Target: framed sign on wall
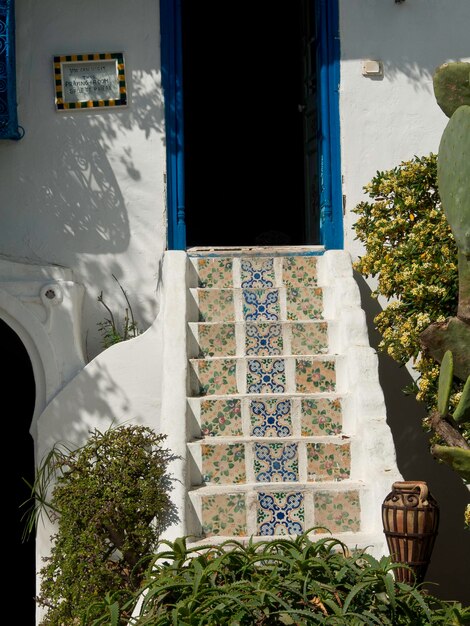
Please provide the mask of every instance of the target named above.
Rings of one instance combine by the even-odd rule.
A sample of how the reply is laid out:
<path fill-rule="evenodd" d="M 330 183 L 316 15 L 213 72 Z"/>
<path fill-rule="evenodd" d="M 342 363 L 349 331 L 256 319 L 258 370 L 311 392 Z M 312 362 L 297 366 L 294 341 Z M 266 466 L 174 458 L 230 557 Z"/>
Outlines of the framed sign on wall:
<path fill-rule="evenodd" d="M 127 92 L 124 59 L 123 53 L 96 53 L 92 54 L 81 54 L 54 56 L 55 101 L 56 109 L 60 111 L 106 107 L 118 107 L 127 105 Z"/>

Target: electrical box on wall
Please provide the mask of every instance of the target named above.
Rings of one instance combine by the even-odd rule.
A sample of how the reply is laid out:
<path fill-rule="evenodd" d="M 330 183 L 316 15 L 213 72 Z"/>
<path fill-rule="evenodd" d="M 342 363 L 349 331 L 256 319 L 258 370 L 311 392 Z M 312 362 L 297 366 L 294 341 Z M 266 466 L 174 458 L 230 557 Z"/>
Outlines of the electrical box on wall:
<path fill-rule="evenodd" d="M 367 60 L 363 60 L 362 65 L 362 75 L 367 76 L 374 77 L 383 76 L 383 65 L 381 61 L 368 59 Z"/>

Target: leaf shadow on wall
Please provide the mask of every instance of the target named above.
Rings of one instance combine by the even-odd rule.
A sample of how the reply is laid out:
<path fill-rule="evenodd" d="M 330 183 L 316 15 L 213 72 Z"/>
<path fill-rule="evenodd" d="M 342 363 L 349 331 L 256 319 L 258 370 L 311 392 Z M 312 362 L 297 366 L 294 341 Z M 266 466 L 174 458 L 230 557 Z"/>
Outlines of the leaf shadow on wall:
<path fill-rule="evenodd" d="M 425 407 L 417 401 L 414 396 L 405 395 L 403 389 L 411 384 L 412 378 L 406 367 L 401 367 L 386 354 L 378 350 L 379 377 L 385 399 L 387 414 L 387 422 L 391 430 L 395 447 L 398 468 L 404 480 L 422 480 L 426 481 L 432 494 L 436 499 L 440 508 L 440 519 L 439 530 L 426 578 L 428 585 L 430 593 L 447 600 L 457 600 L 466 604 L 470 603 L 470 542 L 469 531 L 464 529 L 464 510 L 470 499 L 470 493 L 460 477 L 447 466 L 440 463 L 433 458 L 430 452 L 429 435 L 422 429 L 422 420 L 426 414 Z M 371 290 L 362 276 L 355 273 L 355 278 L 361 293 L 362 307 L 366 314 L 370 345 L 377 351 L 381 337 L 374 324 L 373 319 L 381 310 L 379 303 L 371 297 Z"/>
<path fill-rule="evenodd" d="M 28 144 L 29 159 L 33 158 L 35 165 L 33 173 L 19 164 L 19 179 L 26 187 L 26 201 L 29 207 L 36 246 L 35 255 L 38 259 L 49 261 L 47 242 L 54 236 L 63 238 L 66 243 L 61 249 L 61 263 L 73 267 L 74 255 L 118 253 L 127 249 L 130 239 L 128 208 L 121 186 L 142 182 L 142 167 L 144 158 L 135 147 L 139 145 L 138 134 L 143 134 L 140 145 L 155 137 L 164 143 L 164 118 L 162 94 L 156 83 L 157 77 L 143 70 L 134 72 L 128 82 L 132 99 L 128 107 L 57 112 L 52 124 L 43 129 L 36 128 L 30 139 L 28 131 L 23 142 Z M 46 152 L 44 146 L 55 146 L 52 151 Z"/>

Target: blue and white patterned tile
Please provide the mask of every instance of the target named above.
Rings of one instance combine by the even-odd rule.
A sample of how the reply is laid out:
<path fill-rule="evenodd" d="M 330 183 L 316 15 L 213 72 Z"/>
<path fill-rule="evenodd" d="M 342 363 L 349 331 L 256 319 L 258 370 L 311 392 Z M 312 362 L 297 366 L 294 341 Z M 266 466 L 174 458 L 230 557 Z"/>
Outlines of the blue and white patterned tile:
<path fill-rule="evenodd" d="M 248 359 L 247 386 L 247 393 L 284 393 L 286 390 L 286 384 L 285 363 L 283 359 Z"/>
<path fill-rule="evenodd" d="M 243 317 L 245 321 L 278 321 L 280 318 L 280 302 L 278 290 L 264 290 L 262 289 L 254 290 L 242 289 L 243 307 Z"/>
<path fill-rule="evenodd" d="M 254 257 L 242 259 L 240 263 L 241 267 L 241 288 L 268 288 L 274 286 L 275 276 L 273 262 L 273 258 Z"/>
<path fill-rule="evenodd" d="M 257 518 L 257 531 L 260 536 L 287 535 L 303 533 L 304 528 L 305 515 L 304 508 L 304 495 L 300 492 L 279 492 L 265 493 L 260 492 L 258 495 Z"/>
<path fill-rule="evenodd" d="M 280 323 L 267 324 L 263 324 L 246 323 L 245 351 L 247 355 L 263 356 L 278 355 L 282 355 L 283 346 L 282 327 Z"/>
<path fill-rule="evenodd" d="M 251 426 L 251 435 L 259 437 L 286 437 L 292 435 L 292 405 L 291 400 L 281 400 L 277 399 L 252 400 L 249 407 Z"/>
<path fill-rule="evenodd" d="M 277 443 L 255 443 L 254 450 L 254 471 L 256 481 L 265 483 L 274 482 L 293 482 L 298 480 L 298 459 L 297 444 L 293 443 L 275 442 Z"/>

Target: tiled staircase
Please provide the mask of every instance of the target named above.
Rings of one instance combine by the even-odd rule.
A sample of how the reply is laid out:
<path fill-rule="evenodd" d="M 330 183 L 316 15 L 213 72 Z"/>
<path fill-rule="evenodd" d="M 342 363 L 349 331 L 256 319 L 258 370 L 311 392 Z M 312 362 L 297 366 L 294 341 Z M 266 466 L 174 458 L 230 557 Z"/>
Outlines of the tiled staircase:
<path fill-rule="evenodd" d="M 343 253 L 329 258 L 314 250 L 285 252 L 267 249 L 256 254 L 250 251 L 212 253 L 192 252 L 189 258 L 191 268 L 188 343 L 190 374 L 187 414 L 189 495 L 188 533 L 197 540 L 294 535 L 316 526 L 315 534 L 329 532 L 352 545 L 381 545 L 380 503 L 396 476 L 387 443 L 388 433 L 375 366 L 375 354 L 369 347 L 358 296 L 348 259 Z"/>

